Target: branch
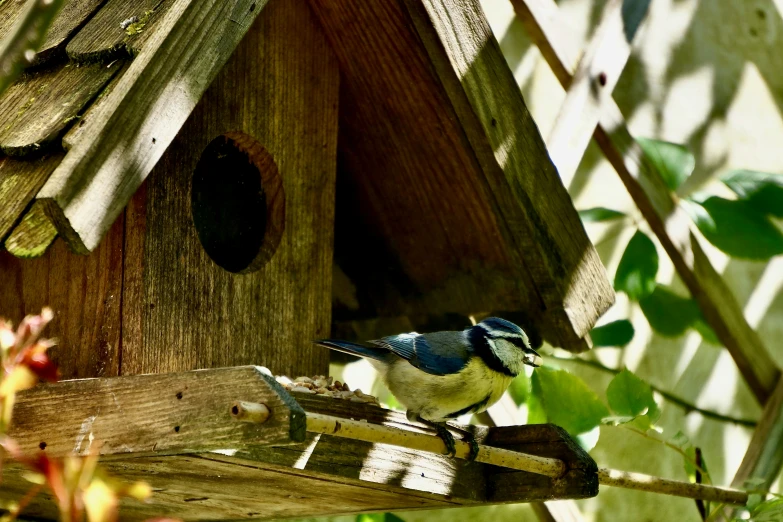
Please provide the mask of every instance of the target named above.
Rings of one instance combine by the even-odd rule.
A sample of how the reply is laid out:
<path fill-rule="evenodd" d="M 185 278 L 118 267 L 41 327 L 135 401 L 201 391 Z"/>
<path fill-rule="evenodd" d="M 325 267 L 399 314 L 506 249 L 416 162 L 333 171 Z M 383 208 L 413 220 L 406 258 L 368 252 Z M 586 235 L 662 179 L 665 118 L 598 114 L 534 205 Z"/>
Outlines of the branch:
<path fill-rule="evenodd" d="M 411 431 L 399 428 L 309 412 L 307 416 L 307 431 L 379 444 L 388 444 L 409 449 L 440 454 L 447 454 L 444 442 L 438 437 L 429 434 Z M 695 498 L 732 504 L 745 505 L 748 499 L 748 493 L 740 490 L 666 479 L 660 477 L 603 468 L 598 468 L 599 484 L 690 498 Z M 479 451 L 475 461 L 557 478 L 567 472 L 565 462 L 559 459 L 548 458 L 479 444 Z M 455 440 L 455 454 L 457 458 L 465 459 L 470 454 L 470 444 L 460 440 Z"/>
<path fill-rule="evenodd" d="M 729 416 L 714 411 L 701 408 L 686 400 L 650 384 L 650 388 L 655 392 L 661 395 L 665 400 L 682 408 L 687 412 L 696 412 L 707 418 L 723 422 L 727 422 L 752 428 L 757 425 L 757 421 Z M 574 362 L 616 375 L 622 371 L 605 366 L 596 361 L 574 357 L 562 357 L 554 355 L 550 355 L 549 357 L 564 361 Z"/>

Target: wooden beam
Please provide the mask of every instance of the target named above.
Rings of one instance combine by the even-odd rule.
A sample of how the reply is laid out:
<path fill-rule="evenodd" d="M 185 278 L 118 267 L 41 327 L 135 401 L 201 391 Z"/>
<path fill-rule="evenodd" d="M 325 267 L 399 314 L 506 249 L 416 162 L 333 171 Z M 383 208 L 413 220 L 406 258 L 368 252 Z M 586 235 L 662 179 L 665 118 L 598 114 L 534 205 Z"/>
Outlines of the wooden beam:
<path fill-rule="evenodd" d="M 738 303 L 701 248 L 690 218 L 677 203 L 654 166 L 644 155 L 627 128 L 619 108 L 613 100 L 607 99 L 604 103 L 594 137 L 602 150 L 619 175 L 626 188 L 671 259 L 678 273 L 699 305 L 706 320 L 729 351 L 743 376 L 759 402 L 763 405 L 771 394 L 780 376 L 779 366 L 773 361 L 758 335 L 749 325 Z M 573 55 L 576 51 L 564 49 L 571 41 L 556 39 L 563 29 L 554 27 L 559 20 L 555 17 L 535 17 L 540 12 L 551 12 L 554 2 L 550 0 L 511 0 L 518 15 L 529 32 L 536 35 L 536 40 L 547 46 L 541 51 L 547 60 L 556 60 L 563 56 Z M 558 76 L 563 81 L 566 73 L 573 74 L 565 62 L 549 61 L 553 70 L 562 72 Z"/>
<path fill-rule="evenodd" d="M 54 241 L 57 235 L 56 229 L 46 214 L 40 202 L 35 202 L 6 240 L 4 245 L 7 251 L 19 258 L 33 258 L 42 256 Z"/>
<path fill-rule="evenodd" d="M 38 195 L 47 205 L 47 211 L 61 234 L 76 252 L 86 253 L 94 249 L 172 141 L 206 89 L 228 59 L 256 16 L 266 4 L 266 0 L 247 0 L 195 2 L 191 0 L 175 0 L 158 23 L 155 31 L 100 108 L 100 112 L 87 122 L 79 138 Z"/>
<path fill-rule="evenodd" d="M 0 158 L 0 200 L 2 204 L 0 208 L 0 242 L 4 241 L 6 237 L 16 225 L 24 211 L 30 204 L 34 197 L 63 158 L 63 153 L 54 153 L 41 158 L 31 159 L 22 159 L 6 157 Z"/>
<path fill-rule="evenodd" d="M 304 441 L 305 414 L 272 376 L 264 373 L 260 368 L 248 366 L 206 371 L 195 371 L 182 373 L 64 381 L 38 386 L 17 395 L 13 421 L 9 434 L 26 454 L 32 454 L 43 448 L 50 457 L 64 457 L 72 454 L 85 455 L 97 450 L 101 456 L 154 454 L 158 455 L 206 451 L 228 448 L 240 449 L 250 445 L 278 444 Z M 262 424 L 235 421 L 231 415 L 231 408 L 239 400 L 264 403 L 273 414 Z"/>
<path fill-rule="evenodd" d="M 612 0 L 604 7 L 603 17 L 584 53 L 567 89 L 567 93 L 547 142 L 547 148 L 565 186 L 569 186 L 597 126 L 604 102 L 612 97 L 612 93 L 631 53 L 631 45 L 638 29 L 645 17 L 650 1 L 628 2 L 621 0 Z"/>

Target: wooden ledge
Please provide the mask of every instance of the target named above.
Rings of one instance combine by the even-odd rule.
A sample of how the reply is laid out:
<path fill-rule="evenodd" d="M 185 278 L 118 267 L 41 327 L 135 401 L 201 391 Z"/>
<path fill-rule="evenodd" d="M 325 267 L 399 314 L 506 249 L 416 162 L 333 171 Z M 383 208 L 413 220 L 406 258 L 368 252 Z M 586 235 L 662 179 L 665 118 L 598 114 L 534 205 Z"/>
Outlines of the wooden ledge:
<path fill-rule="evenodd" d="M 562 429 L 548 424 L 496 428 L 472 427 L 479 443 L 564 460 L 568 470 L 564 476 L 556 479 L 431 453 L 310 433 L 302 439 L 305 413 L 316 413 L 421 431 L 407 424 L 404 415 L 372 405 L 321 396 L 287 392 L 257 367 L 239 367 L 168 374 L 77 380 L 36 387 L 19 395 L 11 434 L 29 454 L 37 452 L 44 441 L 46 452 L 59 457 L 73 450 L 84 455 L 100 443 L 101 462 L 112 475 L 127 481 L 144 480 L 155 490 L 149 503 L 125 500 L 121 510 L 122 520 L 141 520 L 154 516 L 175 516 L 188 520 L 269 519 L 398 510 L 590 497 L 598 493 L 596 464 Z M 30 488 L 19 465 L 6 465 L 0 499 L 18 499 Z M 264 423 L 241 422 L 231 416 L 231 407 L 239 400 L 266 404 L 272 414 Z M 49 495 L 40 495 L 24 513 L 29 516 L 57 518 L 56 508 Z"/>

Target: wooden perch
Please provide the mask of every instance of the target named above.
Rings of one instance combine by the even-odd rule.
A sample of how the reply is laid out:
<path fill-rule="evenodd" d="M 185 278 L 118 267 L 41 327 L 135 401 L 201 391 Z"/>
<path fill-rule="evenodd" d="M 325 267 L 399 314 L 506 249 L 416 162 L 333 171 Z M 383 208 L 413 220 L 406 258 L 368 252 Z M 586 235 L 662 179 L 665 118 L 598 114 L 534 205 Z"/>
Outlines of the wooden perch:
<path fill-rule="evenodd" d="M 444 442 L 438 437 L 428 434 L 410 431 L 388 426 L 372 424 L 366 422 L 312 413 L 307 413 L 307 431 L 379 444 L 389 444 L 414 450 L 445 454 L 447 452 Z M 745 505 L 749 496 L 745 491 L 700 484 L 696 484 L 637 473 L 598 468 L 598 480 L 600 484 L 617 487 L 731 504 Z M 567 470 L 564 461 L 484 445 L 480 445 L 476 461 L 555 478 L 561 477 Z M 466 459 L 470 452 L 470 445 L 460 440 L 455 440 L 457 458 Z"/>

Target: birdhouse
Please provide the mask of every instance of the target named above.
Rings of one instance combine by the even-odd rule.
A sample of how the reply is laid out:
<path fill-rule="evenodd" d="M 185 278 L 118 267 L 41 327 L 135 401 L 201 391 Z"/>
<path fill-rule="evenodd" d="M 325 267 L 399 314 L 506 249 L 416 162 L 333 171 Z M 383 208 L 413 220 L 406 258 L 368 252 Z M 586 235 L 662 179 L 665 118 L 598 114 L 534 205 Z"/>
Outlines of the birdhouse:
<path fill-rule="evenodd" d="M 595 494 L 594 465 L 561 431 L 489 432 L 483 438 L 510 447 L 526 446 L 575 462 L 571 478 L 531 480 L 525 472 L 496 490 L 499 467 L 474 463 L 461 468 L 445 457 L 424 457 L 416 466 L 431 466 L 416 481 L 400 482 L 392 466 L 399 449 L 367 461 L 371 443 L 344 445 L 324 434 L 315 453 L 297 415 L 317 411 L 385 422 L 390 413 L 365 405 L 351 411 L 310 398 L 302 409 L 287 392 L 243 365 L 263 365 L 280 375 L 328 374 L 329 353 L 310 342 L 329 335 L 332 317 L 348 320 L 427 314 L 518 313 L 546 342 L 575 351 L 590 348 L 589 331 L 615 295 L 476 0 L 344 0 L 110 1 L 65 2 L 31 67 L 0 98 L 0 315 L 16 321 L 48 304 L 56 315 L 47 333 L 60 341 L 53 353 L 65 379 L 101 378 L 55 384 L 21 397 L 18 408 L 28 408 L 16 435 L 36 452 L 43 436 L 52 455 L 71 452 L 85 417 L 106 415 L 90 432 L 102 439 L 111 470 L 123 477 L 144 478 L 162 491 L 159 503 L 132 508 L 129 520 L 163 512 L 205 519 L 298 516 L 386 509 L 589 496 Z M 229 402 L 262 398 L 277 402 L 276 434 L 258 438 L 261 428 L 230 428 Z M 289 485 L 334 482 L 326 497 L 300 489 L 294 502 L 267 484 L 241 494 L 230 486 L 287 476 Z M 22 13 L 22 2 L 0 4 L 0 37 L 9 34 Z M 143 412 L 161 411 L 160 432 L 134 423 Z M 46 417 L 43 404 L 57 405 L 67 398 L 76 402 L 73 411 Z M 199 414 L 217 420 L 199 433 Z M 242 455 L 210 453 L 235 444 Z M 118 391 L 113 404 L 101 394 L 108 389 Z M 136 414 L 121 414 L 117 401 Z M 53 512 L 36 503 L 41 517 Z"/>

